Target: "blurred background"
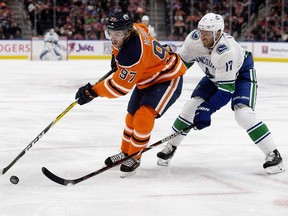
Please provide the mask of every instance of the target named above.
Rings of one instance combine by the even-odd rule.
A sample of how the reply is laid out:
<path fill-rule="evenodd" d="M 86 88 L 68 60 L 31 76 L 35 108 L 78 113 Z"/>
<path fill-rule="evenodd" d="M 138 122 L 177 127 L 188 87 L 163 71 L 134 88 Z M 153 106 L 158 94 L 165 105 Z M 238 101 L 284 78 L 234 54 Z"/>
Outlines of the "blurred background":
<path fill-rule="evenodd" d="M 120 9 L 130 12 L 134 18 L 134 22 L 141 22 L 141 18 L 145 15 L 148 15 L 150 24 L 154 27 L 158 40 L 170 40 L 179 41 L 183 40 L 192 29 L 196 28 L 198 22 L 205 13 L 212 12 L 221 14 L 225 20 L 225 31 L 229 33 L 240 41 L 283 42 L 288 42 L 288 0 L 222 0 L 124 0 L 0 0 L 0 15 L 1 19 L 0 28 L 0 40 L 10 40 L 29 39 L 34 36 L 42 36 L 48 29 L 53 28 L 60 36 L 64 36 L 71 40 L 105 40 L 104 31 L 106 19 L 113 12 Z"/>

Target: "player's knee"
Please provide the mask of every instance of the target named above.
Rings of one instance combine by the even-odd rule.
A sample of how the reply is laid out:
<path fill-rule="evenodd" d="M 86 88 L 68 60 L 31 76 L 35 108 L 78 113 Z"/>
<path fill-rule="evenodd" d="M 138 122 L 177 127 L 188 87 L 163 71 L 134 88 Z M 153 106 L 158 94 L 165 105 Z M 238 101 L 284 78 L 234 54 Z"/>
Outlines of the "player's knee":
<path fill-rule="evenodd" d="M 134 128 L 133 125 L 133 115 L 132 115 L 129 113 L 127 113 L 125 120 L 126 126 L 130 128 Z"/>
<path fill-rule="evenodd" d="M 239 126 L 245 129 L 246 130 L 250 128 L 258 122 L 256 114 L 250 107 L 243 105 L 235 105 L 234 109 L 235 111 L 235 118 Z"/>
<path fill-rule="evenodd" d="M 141 106 L 139 110 L 137 110 L 134 116 L 133 121 L 134 129 L 138 132 L 144 134 L 150 133 L 152 130 L 154 126 L 155 116 L 157 116 L 157 115 L 156 111 L 152 108 L 148 106 Z"/>

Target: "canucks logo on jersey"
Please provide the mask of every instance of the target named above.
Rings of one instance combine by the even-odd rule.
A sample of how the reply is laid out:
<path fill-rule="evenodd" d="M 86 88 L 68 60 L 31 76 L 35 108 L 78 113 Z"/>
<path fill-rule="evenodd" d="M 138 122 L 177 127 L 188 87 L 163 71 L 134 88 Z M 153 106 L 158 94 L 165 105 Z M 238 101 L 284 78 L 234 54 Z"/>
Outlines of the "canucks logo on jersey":
<path fill-rule="evenodd" d="M 191 39 L 196 40 L 200 39 L 199 38 L 199 32 L 196 30 L 194 30 L 191 34 Z"/>
<path fill-rule="evenodd" d="M 230 50 L 229 49 L 226 44 L 219 44 L 216 50 L 216 52 L 220 55 L 226 51 Z"/>

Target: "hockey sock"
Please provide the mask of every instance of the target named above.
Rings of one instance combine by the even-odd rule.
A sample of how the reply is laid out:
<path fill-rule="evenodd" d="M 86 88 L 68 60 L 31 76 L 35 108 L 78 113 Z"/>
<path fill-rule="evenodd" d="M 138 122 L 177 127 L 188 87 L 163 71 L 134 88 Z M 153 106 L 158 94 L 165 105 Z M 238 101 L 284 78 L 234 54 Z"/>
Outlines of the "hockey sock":
<path fill-rule="evenodd" d="M 121 151 L 127 154 L 128 154 L 129 147 L 130 145 L 130 141 L 132 136 L 133 130 L 133 116 L 129 113 L 127 113 L 125 121 L 126 124 L 123 132 L 122 143 L 121 147 Z"/>
<path fill-rule="evenodd" d="M 140 151 L 146 147 L 150 139 L 151 132 L 154 126 L 155 116 L 157 116 L 157 114 L 153 108 L 146 106 L 141 106 L 139 110 L 137 110 L 134 116 L 133 121 L 134 130 L 131 139 L 131 144 L 129 148 L 128 154 L 130 155 L 136 152 Z M 140 155 L 135 158 L 138 159 L 142 156 Z"/>
<path fill-rule="evenodd" d="M 170 134 L 177 132 L 185 128 L 186 128 L 192 124 L 192 123 L 183 118 L 179 115 L 175 121 L 170 132 Z M 168 143 L 174 146 L 179 146 L 182 141 L 186 136 L 190 130 L 182 133 L 178 136 L 170 140 Z"/>
<path fill-rule="evenodd" d="M 188 126 L 192 125 L 192 123 L 183 118 L 179 115 L 175 121 L 172 127 L 174 131 L 174 132 L 172 133 L 177 132 L 183 129 L 188 127 Z M 187 134 L 190 130 L 184 133 L 183 131 L 182 135 L 187 135 Z"/>
<path fill-rule="evenodd" d="M 242 128 L 246 130 L 249 136 L 252 140 L 263 152 L 266 155 L 275 150 L 276 146 L 273 139 L 271 134 L 267 126 L 263 122 L 258 120 L 256 114 L 251 108 L 246 106 L 247 107 L 242 107 L 240 108 L 236 107 L 235 110 L 235 117 L 237 122 Z"/>
<path fill-rule="evenodd" d="M 267 126 L 263 122 L 259 122 L 259 123 L 255 125 L 246 131 L 255 144 L 262 150 L 265 155 L 267 155 L 271 152 L 275 150 L 276 148 L 274 141 L 272 138 L 272 136 Z"/>
<path fill-rule="evenodd" d="M 247 131 L 248 134 L 255 144 L 257 144 L 266 137 L 270 134 L 270 133 L 267 127 L 263 122 L 259 122 L 259 123 L 255 125 L 249 129 Z"/>

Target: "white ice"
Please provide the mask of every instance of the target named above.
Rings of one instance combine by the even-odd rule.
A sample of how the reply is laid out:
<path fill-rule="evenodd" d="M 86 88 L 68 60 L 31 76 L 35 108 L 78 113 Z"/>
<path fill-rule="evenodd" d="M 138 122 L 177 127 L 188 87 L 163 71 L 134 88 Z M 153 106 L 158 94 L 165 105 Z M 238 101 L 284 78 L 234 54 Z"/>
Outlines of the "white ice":
<path fill-rule="evenodd" d="M 118 152 L 120 144 L 129 95 L 115 100 L 99 98 L 83 106 L 77 105 L 59 121 L 6 173 L 0 177 L 0 216 L 147 216 L 183 216 L 187 215 L 208 216 L 249 216 L 288 216 L 288 171 L 275 175 L 268 175 L 262 167 L 265 156 L 252 142 L 244 130 L 239 127 L 229 106 L 214 114 L 211 128 L 200 131 L 192 131 L 179 148 L 169 167 L 165 168 L 156 165 L 156 153 L 163 148 L 163 144 L 143 154 L 141 165 L 136 175 L 130 178 L 120 179 L 119 167 L 114 168 L 76 185 L 68 187 L 59 185 L 51 181 L 42 174 L 41 167 L 45 166 L 57 175 L 70 179 L 77 178 L 101 168 L 106 157 Z M 92 61 L 44 62 L 5 60 L 0 62 L 0 168 L 4 168 L 47 126 L 74 101 L 74 96 L 78 88 L 88 82 L 94 82 L 109 70 L 110 62 L 105 60 Z M 256 110 L 259 117 L 267 124 L 273 135 L 286 167 L 288 169 L 287 125 L 288 127 L 288 89 L 287 85 L 288 73 L 286 63 L 265 63 L 255 62 L 259 84 Z M 190 96 L 192 90 L 203 75 L 197 66 L 193 66 L 185 76 L 183 92 L 179 99 L 163 117 L 157 120 L 152 135 L 151 144 L 169 135 L 171 125 L 185 102 Z M 15 186 L 9 182 L 10 175 L 17 175 L 21 181 Z"/>

